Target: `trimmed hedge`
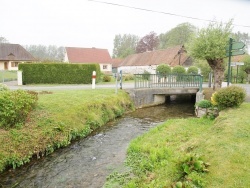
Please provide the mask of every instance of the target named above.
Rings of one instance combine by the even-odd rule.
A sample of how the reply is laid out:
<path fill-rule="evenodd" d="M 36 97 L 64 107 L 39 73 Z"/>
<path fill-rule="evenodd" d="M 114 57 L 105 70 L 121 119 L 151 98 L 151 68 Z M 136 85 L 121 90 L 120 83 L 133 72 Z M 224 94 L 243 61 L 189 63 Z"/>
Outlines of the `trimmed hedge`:
<path fill-rule="evenodd" d="M 92 81 L 92 72 L 96 70 L 96 81 L 98 82 L 100 78 L 100 68 L 99 64 L 78 64 L 58 63 L 24 63 L 18 65 L 18 69 L 23 71 L 23 84 L 78 84 L 90 84 Z"/>

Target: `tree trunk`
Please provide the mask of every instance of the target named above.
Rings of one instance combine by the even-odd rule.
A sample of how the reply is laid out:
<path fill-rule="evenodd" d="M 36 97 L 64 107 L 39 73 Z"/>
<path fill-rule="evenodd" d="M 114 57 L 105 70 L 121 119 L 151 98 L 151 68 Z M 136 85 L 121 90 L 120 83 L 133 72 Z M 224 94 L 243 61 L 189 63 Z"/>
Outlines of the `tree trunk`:
<path fill-rule="evenodd" d="M 212 68 L 214 77 L 214 84 L 213 89 L 216 90 L 217 88 L 221 88 L 223 79 L 224 79 L 224 75 L 225 67 L 223 61 L 223 59 L 215 59 L 213 60 L 207 60 L 208 63 L 211 68 Z"/>

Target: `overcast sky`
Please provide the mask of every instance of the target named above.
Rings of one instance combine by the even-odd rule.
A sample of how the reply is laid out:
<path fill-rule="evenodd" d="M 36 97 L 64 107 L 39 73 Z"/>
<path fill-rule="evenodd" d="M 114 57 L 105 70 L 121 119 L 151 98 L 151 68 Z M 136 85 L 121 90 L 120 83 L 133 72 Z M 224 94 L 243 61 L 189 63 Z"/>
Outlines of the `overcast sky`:
<path fill-rule="evenodd" d="M 85 0 L 1 0 L 0 19 L 0 36 L 4 37 L 11 43 L 15 43 L 23 45 L 39 44 L 46 45 L 52 45 L 72 47 L 84 47 L 89 48 L 94 47 L 108 49 L 111 56 L 113 49 L 113 41 L 116 34 L 133 34 L 142 37 L 152 31 L 156 32 L 157 34 L 164 33 L 181 23 L 188 22 L 200 28 L 206 27 L 209 22 L 185 18 L 186 17 L 191 17 L 204 20 L 214 20 L 226 22 L 233 17 L 235 25 L 242 25 L 248 27 L 234 26 L 234 32 L 240 31 L 250 33 L 250 0 L 99 0 L 103 2 L 112 3 L 156 11 L 164 13 L 158 13 L 128 8 L 101 3 Z M 176 17 L 167 13 L 181 15 Z"/>

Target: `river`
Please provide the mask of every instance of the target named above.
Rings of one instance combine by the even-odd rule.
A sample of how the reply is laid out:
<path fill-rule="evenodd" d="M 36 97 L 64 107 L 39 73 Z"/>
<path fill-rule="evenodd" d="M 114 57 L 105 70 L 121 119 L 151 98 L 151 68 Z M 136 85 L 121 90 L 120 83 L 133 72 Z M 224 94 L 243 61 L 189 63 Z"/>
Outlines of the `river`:
<path fill-rule="evenodd" d="M 151 107 L 137 110 L 111 122 L 94 132 L 89 136 L 87 138 L 76 141 L 66 148 L 60 149 L 48 156 L 38 160 L 34 160 L 28 164 L 15 170 L 8 171 L 0 175 L 0 187 L 20 187 L 57 188 L 62 187 L 73 188 L 97 188 L 102 187 L 105 182 L 106 176 L 113 172 L 116 169 L 123 168 L 123 163 L 126 156 L 126 150 L 131 140 L 147 131 L 151 128 L 171 118 L 185 118 L 194 116 L 194 104 L 189 102 L 184 102 L 180 102 Z"/>

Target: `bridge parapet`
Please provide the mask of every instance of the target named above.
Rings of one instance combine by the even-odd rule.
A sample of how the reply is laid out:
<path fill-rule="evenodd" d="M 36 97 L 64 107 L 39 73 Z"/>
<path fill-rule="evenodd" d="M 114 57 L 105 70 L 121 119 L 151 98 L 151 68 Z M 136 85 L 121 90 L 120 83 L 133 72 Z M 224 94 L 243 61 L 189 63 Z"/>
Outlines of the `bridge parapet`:
<path fill-rule="evenodd" d="M 135 74 L 134 77 L 135 88 L 183 88 L 188 88 L 192 87 L 192 88 L 196 87 L 199 88 L 200 91 L 202 91 L 202 87 L 203 79 L 202 75 L 186 74 L 168 74 L 164 75 L 156 74 Z"/>

